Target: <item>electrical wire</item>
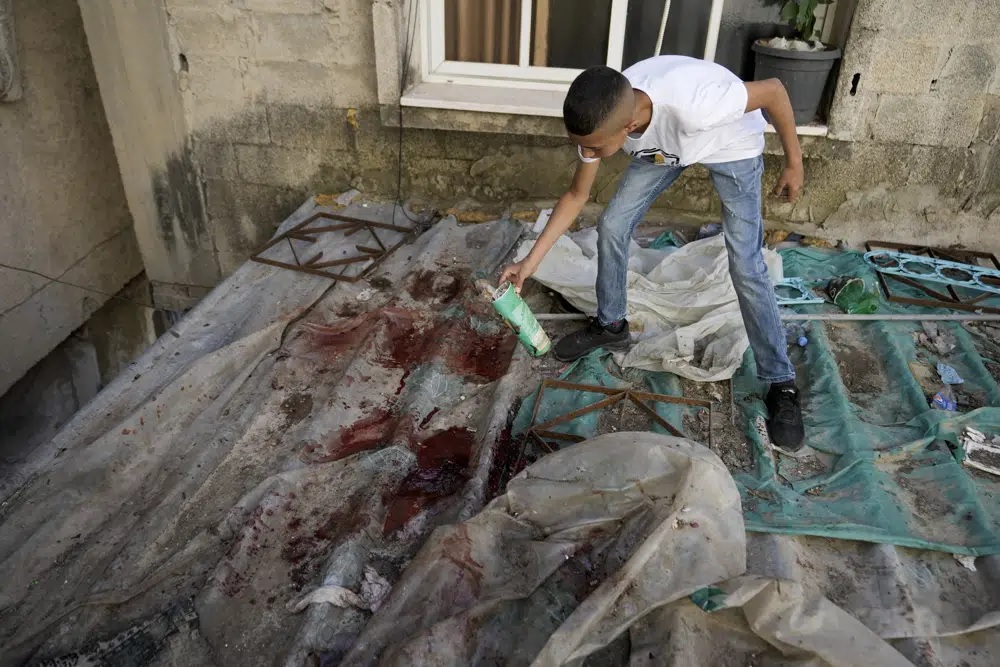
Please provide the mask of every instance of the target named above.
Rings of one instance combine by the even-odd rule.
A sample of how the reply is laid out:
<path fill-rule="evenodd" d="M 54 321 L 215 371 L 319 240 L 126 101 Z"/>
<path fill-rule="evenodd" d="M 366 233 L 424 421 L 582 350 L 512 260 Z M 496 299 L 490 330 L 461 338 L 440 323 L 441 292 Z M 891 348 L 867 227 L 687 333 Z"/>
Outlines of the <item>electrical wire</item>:
<path fill-rule="evenodd" d="M 659 56 L 661 51 L 671 5 L 671 0 L 665 0 L 658 36 L 653 56 Z"/>
<path fill-rule="evenodd" d="M 142 307 L 151 310 L 158 310 L 150 304 L 141 302 L 108 292 L 74 283 L 47 275 L 41 272 L 21 267 L 13 266 L 4 263 L 0 263 L 0 268 L 18 272 L 37 276 L 52 282 L 72 287 Z M 22 302 L 0 313 L 1 316 L 5 315 L 12 310 L 23 304 L 23 300 Z M 28 297 L 29 299 L 40 290 L 36 290 L 32 295 Z"/>
<path fill-rule="evenodd" d="M 411 0 L 406 25 L 406 39 L 404 43 L 404 57 L 400 75 L 398 109 L 398 143 L 397 176 L 397 187 L 393 210 L 393 220 L 395 220 L 397 208 L 402 210 L 405 217 L 411 222 L 417 224 L 422 224 L 421 220 L 412 218 L 402 203 L 403 152 L 404 146 L 404 129 L 403 108 L 401 100 L 405 88 L 415 40 L 416 26 L 416 10 L 420 0 Z"/>

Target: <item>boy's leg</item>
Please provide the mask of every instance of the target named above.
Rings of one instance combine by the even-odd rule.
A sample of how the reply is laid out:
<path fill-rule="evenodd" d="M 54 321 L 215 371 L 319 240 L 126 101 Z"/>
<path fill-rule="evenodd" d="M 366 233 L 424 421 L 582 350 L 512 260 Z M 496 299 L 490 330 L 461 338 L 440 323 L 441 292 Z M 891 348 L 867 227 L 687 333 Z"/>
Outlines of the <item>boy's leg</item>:
<path fill-rule="evenodd" d="M 727 248 L 730 272 L 737 294 L 748 337 L 756 359 L 758 378 L 770 383 L 779 383 L 794 380 L 795 370 L 788 357 L 786 341 L 781 324 L 774 289 L 768 275 L 762 252 L 763 232 L 761 212 L 763 163 L 761 157 L 732 162 L 706 165 L 722 202 L 723 216 L 723 227 Z"/>
<path fill-rule="evenodd" d="M 684 168 L 659 166 L 633 159 L 618 185 L 618 189 L 601 216 L 598 225 L 598 276 L 596 286 L 598 309 L 597 320 L 585 328 L 561 338 L 553 348 L 554 357 L 562 361 L 571 361 L 581 357 L 598 348 L 620 349 L 628 346 L 629 336 L 626 318 L 627 306 L 627 294 L 626 287 L 629 245 L 634 230 L 655 198 L 679 177 Z"/>
<path fill-rule="evenodd" d="M 621 180 L 615 193 L 598 222 L 598 275 L 596 287 L 598 306 L 598 322 L 605 326 L 624 320 L 627 312 L 627 271 L 630 245 L 634 231 L 654 200 L 681 175 L 684 168 L 653 165 L 639 160 L 632 160 Z"/>
<path fill-rule="evenodd" d="M 794 385 L 795 371 L 787 355 L 787 347 L 774 291 L 763 259 L 762 190 L 763 158 L 757 157 L 739 161 L 706 165 L 722 202 L 724 232 L 727 248 L 730 272 L 737 294 L 743 319 L 756 362 L 758 378 L 772 384 L 766 400 L 770 413 L 769 425 L 773 444 L 793 450 L 801 447 L 804 436 L 797 390 Z"/>

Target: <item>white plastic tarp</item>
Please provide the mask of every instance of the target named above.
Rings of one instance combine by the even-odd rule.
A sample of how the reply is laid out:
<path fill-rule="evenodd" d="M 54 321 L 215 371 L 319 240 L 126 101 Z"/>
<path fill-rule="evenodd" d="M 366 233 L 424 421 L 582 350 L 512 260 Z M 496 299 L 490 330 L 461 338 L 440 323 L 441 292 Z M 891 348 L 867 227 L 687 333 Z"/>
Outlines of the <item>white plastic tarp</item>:
<path fill-rule="evenodd" d="M 690 243 L 673 251 L 643 249 L 633 242 L 627 279 L 628 317 L 635 342 L 629 352 L 616 355 L 616 361 L 622 366 L 653 370 L 665 370 L 696 381 L 718 381 L 730 378 L 738 368 L 749 345 L 729 271 L 724 237 L 720 235 Z M 597 233 L 593 228 L 559 239 L 540 264 L 534 278 L 562 295 L 573 305 L 589 314 L 596 313 Z M 765 248 L 764 257 L 773 283 L 782 279 L 781 257 L 776 253 Z M 528 241 L 518 250 L 517 259 L 525 257 L 534 243 Z"/>
<path fill-rule="evenodd" d="M 699 635 L 681 617 L 713 617 L 712 623 L 732 626 L 722 633 L 738 652 L 768 655 L 786 665 L 909 665 L 905 658 L 861 623 L 824 598 L 807 595 L 800 584 L 756 576 L 741 577 L 746 568 L 746 542 L 739 493 L 726 467 L 710 450 L 689 440 L 649 433 L 618 433 L 601 436 L 545 457 L 511 480 L 506 492 L 465 523 L 438 528 L 411 563 L 342 663 L 353 665 L 524 664 L 546 667 L 581 664 L 586 657 L 605 651 L 615 652 L 616 662 L 634 664 L 672 664 L 675 649 Z M 715 583 L 718 611 L 705 612 L 687 599 L 693 592 Z"/>

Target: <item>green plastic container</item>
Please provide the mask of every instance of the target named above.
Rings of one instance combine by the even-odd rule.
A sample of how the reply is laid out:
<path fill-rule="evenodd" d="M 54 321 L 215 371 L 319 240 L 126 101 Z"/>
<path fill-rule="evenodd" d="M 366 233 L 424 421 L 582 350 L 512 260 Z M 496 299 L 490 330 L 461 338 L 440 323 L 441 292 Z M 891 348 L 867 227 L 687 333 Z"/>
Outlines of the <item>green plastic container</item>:
<path fill-rule="evenodd" d="M 827 287 L 827 292 L 835 304 L 848 314 L 874 314 L 878 309 L 878 296 L 866 290 L 865 282 L 861 278 L 843 277 L 831 280 Z"/>
<path fill-rule="evenodd" d="M 551 347 L 551 341 L 527 305 L 519 296 L 511 283 L 505 283 L 493 292 L 493 306 L 515 332 L 521 342 L 533 356 L 539 357 L 547 354 Z"/>

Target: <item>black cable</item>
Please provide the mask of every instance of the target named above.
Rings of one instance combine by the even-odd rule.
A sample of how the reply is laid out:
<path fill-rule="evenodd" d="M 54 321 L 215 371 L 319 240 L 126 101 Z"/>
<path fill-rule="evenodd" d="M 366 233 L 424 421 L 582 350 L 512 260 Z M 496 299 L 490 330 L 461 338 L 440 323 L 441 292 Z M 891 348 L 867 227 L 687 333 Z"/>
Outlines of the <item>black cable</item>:
<path fill-rule="evenodd" d="M 49 281 L 108 297 L 145 308 L 151 310 L 158 310 L 152 305 L 93 288 L 84 286 L 49 276 L 43 273 L 33 270 L 0 263 L 0 268 L 33 275 L 40 277 Z M 22 302 L 12 307 L 0 314 L 0 316 L 4 315 L 25 302 Z M 40 290 L 36 290 L 28 299 L 29 299 Z"/>
<path fill-rule="evenodd" d="M 398 148 L 397 171 L 397 189 L 393 211 L 393 220 L 395 220 L 397 208 L 401 208 L 405 216 L 411 223 L 422 224 L 421 220 L 410 217 L 402 203 L 403 148 L 404 144 L 404 132 L 403 109 L 401 100 L 405 87 L 415 39 L 416 23 L 414 14 L 420 0 L 412 0 L 408 18 L 406 40 L 404 44 L 404 58 L 400 75 L 398 109 Z"/>

